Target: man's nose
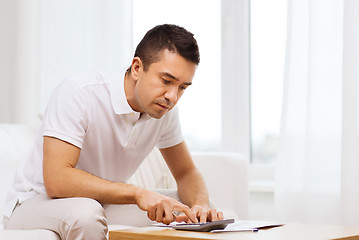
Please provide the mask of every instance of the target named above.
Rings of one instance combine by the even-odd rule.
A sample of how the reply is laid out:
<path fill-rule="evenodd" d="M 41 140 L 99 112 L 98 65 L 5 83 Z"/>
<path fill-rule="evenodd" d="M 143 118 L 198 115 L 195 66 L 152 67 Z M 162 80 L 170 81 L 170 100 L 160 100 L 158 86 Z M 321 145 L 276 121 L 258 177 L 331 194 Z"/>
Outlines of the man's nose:
<path fill-rule="evenodd" d="M 166 92 L 165 91 L 165 96 L 163 96 L 171 102 L 171 103 L 175 103 L 177 101 L 178 97 L 178 91 L 177 87 L 173 87 L 175 86 L 168 88 Z"/>

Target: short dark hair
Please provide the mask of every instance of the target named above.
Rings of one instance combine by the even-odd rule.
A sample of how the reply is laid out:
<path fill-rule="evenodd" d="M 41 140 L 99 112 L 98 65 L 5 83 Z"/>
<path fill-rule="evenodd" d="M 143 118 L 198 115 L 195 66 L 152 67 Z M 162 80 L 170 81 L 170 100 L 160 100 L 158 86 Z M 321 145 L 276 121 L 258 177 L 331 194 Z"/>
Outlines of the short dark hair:
<path fill-rule="evenodd" d="M 195 38 L 193 34 L 182 27 L 176 25 L 168 24 L 163 24 L 155 27 L 148 31 L 138 45 L 136 49 L 134 57 L 139 57 L 143 64 L 144 70 L 147 71 L 149 65 L 158 61 L 160 57 L 162 50 L 167 50 L 174 53 L 177 53 L 183 57 L 187 60 L 194 63 L 198 65 L 200 61 L 199 49 Z"/>

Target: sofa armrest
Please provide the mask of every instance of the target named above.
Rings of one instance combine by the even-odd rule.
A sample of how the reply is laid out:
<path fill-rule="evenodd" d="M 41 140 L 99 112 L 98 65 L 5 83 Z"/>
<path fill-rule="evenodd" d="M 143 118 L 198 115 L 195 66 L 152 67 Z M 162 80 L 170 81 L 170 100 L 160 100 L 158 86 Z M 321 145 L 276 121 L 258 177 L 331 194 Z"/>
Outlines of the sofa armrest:
<path fill-rule="evenodd" d="M 215 204 L 217 208 L 232 211 L 241 219 L 247 219 L 248 215 L 248 170 L 247 172 L 248 164 L 243 155 L 237 153 L 221 152 L 193 152 L 192 155 L 194 162 L 201 173 L 207 185 L 210 197 Z"/>

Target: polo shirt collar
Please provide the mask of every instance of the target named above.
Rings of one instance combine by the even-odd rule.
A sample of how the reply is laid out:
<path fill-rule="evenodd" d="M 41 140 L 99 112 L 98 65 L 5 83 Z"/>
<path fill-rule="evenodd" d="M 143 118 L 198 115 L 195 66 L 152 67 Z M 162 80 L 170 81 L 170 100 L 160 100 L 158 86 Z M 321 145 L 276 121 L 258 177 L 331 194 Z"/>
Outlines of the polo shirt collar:
<path fill-rule="evenodd" d="M 124 87 L 124 81 L 125 75 L 127 68 L 121 68 L 123 69 L 119 72 L 111 75 L 109 81 L 109 86 L 111 99 L 113 108 L 115 113 L 118 114 L 127 114 L 136 112 L 131 108 L 126 98 Z"/>

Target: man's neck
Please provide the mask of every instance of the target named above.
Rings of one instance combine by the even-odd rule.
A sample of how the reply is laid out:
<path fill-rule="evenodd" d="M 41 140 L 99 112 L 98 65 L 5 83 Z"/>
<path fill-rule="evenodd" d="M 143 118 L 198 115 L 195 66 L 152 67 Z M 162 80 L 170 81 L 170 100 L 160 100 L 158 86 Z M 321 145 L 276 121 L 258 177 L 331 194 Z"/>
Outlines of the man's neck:
<path fill-rule="evenodd" d="M 126 99 L 131 108 L 135 111 L 136 111 L 135 97 L 134 96 L 135 82 L 131 75 L 127 70 L 124 77 L 124 90 L 126 98 Z"/>

